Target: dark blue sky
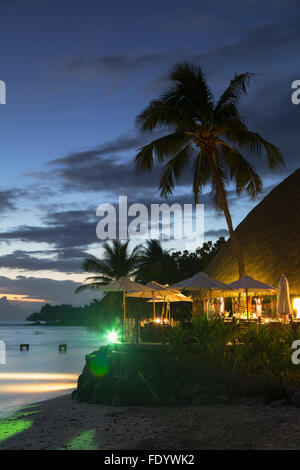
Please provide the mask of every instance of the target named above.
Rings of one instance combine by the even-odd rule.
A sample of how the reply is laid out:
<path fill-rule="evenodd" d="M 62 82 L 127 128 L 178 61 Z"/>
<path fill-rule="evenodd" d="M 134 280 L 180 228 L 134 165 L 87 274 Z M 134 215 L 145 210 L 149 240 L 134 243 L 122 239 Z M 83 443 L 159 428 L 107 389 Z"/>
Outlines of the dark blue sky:
<path fill-rule="evenodd" d="M 167 84 L 167 73 L 176 62 L 187 60 L 200 64 L 214 93 L 218 96 L 235 73 L 250 71 L 258 74 L 241 106 L 250 127 L 280 147 L 286 160 L 286 168 L 273 175 L 260 161 L 258 167 L 264 179 L 264 194 L 299 166 L 299 130 L 300 107 L 291 103 L 291 82 L 300 78 L 299 33 L 300 6 L 297 0 L 186 1 L 111 1 L 26 1 L 0 0 L 0 79 L 7 83 L 7 105 L 0 105 L 1 143 L 1 177 L 0 200 L 1 219 L 0 254 L 1 278 L 0 295 L 20 295 L 57 302 L 85 303 L 92 295 L 73 296 L 74 281 L 83 279 L 78 268 L 86 250 L 101 256 L 100 246 L 95 234 L 95 209 L 101 202 L 114 202 L 119 194 L 128 194 L 131 200 L 150 202 L 157 196 L 153 190 L 158 174 L 135 177 L 131 163 L 137 149 L 148 140 L 136 132 L 134 125 L 135 117 Z M 217 217 L 211 206 L 209 195 L 204 195 L 206 240 L 215 239 L 227 229 L 223 217 Z M 235 225 L 241 221 L 255 203 L 230 193 L 229 200 Z M 175 199 L 188 201 L 192 193 L 185 179 L 174 195 Z"/>

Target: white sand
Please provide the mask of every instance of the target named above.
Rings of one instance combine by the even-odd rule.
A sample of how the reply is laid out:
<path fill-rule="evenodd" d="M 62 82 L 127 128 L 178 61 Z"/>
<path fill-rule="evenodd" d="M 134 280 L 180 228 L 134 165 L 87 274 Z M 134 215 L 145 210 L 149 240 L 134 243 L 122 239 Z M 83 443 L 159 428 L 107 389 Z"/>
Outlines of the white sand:
<path fill-rule="evenodd" d="M 196 407 L 143 408 L 139 407 L 114 407 L 81 403 L 72 400 L 70 395 L 42 402 L 31 408 L 25 408 L 24 412 L 34 412 L 10 421 L 0 421 L 0 449 L 101 449 L 105 450 L 130 449 L 145 449 L 149 450 L 172 449 L 300 449 L 300 410 L 290 406 L 273 407 L 260 405 L 247 406 L 243 405 L 215 405 Z M 26 429 L 8 437 L 8 433 L 27 422 Z"/>

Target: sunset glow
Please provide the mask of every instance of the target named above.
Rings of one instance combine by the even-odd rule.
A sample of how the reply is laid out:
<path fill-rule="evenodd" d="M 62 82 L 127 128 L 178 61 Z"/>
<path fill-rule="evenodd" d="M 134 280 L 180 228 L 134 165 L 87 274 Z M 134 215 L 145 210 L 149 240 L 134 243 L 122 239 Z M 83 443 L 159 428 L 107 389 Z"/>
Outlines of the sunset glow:
<path fill-rule="evenodd" d="M 24 295 L 18 294 L 10 294 L 0 293 L 0 297 L 6 297 L 8 301 L 25 302 L 30 302 L 45 303 L 46 301 L 45 299 L 31 298 L 23 294 Z"/>

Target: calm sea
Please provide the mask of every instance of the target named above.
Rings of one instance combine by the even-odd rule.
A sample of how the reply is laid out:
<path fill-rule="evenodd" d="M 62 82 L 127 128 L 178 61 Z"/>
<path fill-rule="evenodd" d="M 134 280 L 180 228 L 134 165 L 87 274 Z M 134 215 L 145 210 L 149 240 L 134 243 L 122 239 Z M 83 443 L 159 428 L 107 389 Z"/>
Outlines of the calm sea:
<path fill-rule="evenodd" d="M 85 354 L 90 353 L 104 343 L 104 339 L 98 334 L 89 332 L 85 327 L 66 327 L 34 326 L 18 323 L 0 323 L 0 340 L 5 341 L 6 351 L 6 364 L 0 364 L 0 417 L 7 416 L 22 406 L 70 392 L 76 387 L 77 377 L 81 372 L 85 362 Z M 58 344 L 67 343 L 67 353 L 59 353 Z M 20 343 L 26 343 L 30 345 L 29 351 L 20 352 Z"/>

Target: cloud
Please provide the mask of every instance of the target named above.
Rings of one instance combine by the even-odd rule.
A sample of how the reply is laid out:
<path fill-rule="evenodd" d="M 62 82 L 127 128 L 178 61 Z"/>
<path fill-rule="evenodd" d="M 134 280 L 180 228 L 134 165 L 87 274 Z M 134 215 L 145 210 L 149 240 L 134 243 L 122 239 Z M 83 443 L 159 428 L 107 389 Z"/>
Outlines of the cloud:
<path fill-rule="evenodd" d="M 71 249 L 59 250 L 31 251 L 16 250 L 12 253 L 0 256 L 0 267 L 28 271 L 43 271 L 41 270 L 69 273 L 82 273 L 82 263 L 87 254 L 83 251 L 72 248 Z"/>
<path fill-rule="evenodd" d="M 9 190 L 0 191 L 0 212 L 3 212 L 8 210 L 12 210 L 16 209 L 16 201 L 19 197 L 23 197 L 25 193 L 26 192 L 18 189 L 7 189 Z"/>
<path fill-rule="evenodd" d="M 43 219 L 47 224 L 46 226 L 32 226 L 24 225 L 9 231 L 0 233 L 0 240 L 6 241 L 11 240 L 20 240 L 26 242 L 48 243 L 54 247 L 62 249 L 67 249 L 71 247 L 76 248 L 85 248 L 90 244 L 97 242 L 96 231 L 96 225 L 97 221 L 95 211 L 89 210 L 79 210 L 77 211 L 65 211 L 46 215 Z"/>
<path fill-rule="evenodd" d="M 141 68 L 146 67 L 163 64 L 170 57 L 168 53 L 152 53 L 136 55 L 130 55 L 126 54 L 122 55 L 98 55 L 91 57 L 87 54 L 81 53 L 73 56 L 65 60 L 61 65 L 63 71 L 68 74 L 100 75 L 98 74 L 104 75 L 103 74 L 120 76 L 120 74 L 127 74 Z"/>
<path fill-rule="evenodd" d="M 131 130 L 124 134 L 118 136 L 112 141 L 106 142 L 94 148 L 79 152 L 74 152 L 64 157 L 50 160 L 49 165 L 63 165 L 86 164 L 96 161 L 98 157 L 116 153 L 122 153 L 131 150 L 135 150 L 147 144 L 150 138 L 145 134 L 135 132 Z M 163 133 L 159 132 L 154 132 L 151 137 L 153 138 L 157 138 Z"/>
<path fill-rule="evenodd" d="M 22 295 L 32 299 L 32 298 L 44 300 L 49 303 L 83 305 L 90 302 L 94 298 L 99 298 L 103 294 L 92 292 L 84 292 L 79 294 L 75 294 L 75 289 L 81 284 L 76 282 L 68 280 L 62 281 L 57 281 L 52 279 L 46 278 L 31 277 L 19 276 L 15 279 L 11 279 L 5 276 L 0 276 L 0 288 L 1 292 L 6 294 Z M 35 307 L 35 310 L 38 310 L 42 304 L 38 303 Z M 26 302 L 22 304 L 20 301 L 20 305 L 25 306 Z"/>
<path fill-rule="evenodd" d="M 228 235 L 228 230 L 226 229 L 222 229 L 216 230 L 212 229 L 204 232 L 206 233 L 204 234 L 205 238 L 210 237 L 216 238 L 223 237 L 227 237 Z"/>

